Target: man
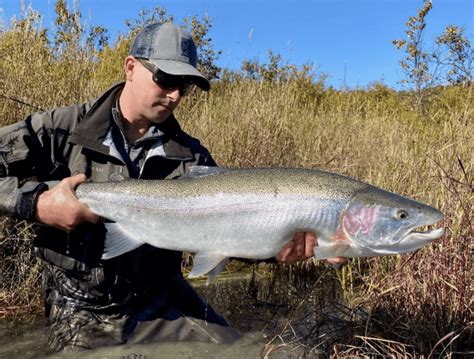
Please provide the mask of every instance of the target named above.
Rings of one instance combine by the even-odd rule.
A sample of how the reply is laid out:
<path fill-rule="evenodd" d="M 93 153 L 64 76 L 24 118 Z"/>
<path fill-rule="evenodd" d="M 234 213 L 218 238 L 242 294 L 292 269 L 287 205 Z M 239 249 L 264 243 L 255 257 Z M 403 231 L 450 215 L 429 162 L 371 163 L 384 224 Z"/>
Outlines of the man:
<path fill-rule="evenodd" d="M 77 200 L 74 189 L 87 179 L 96 182 L 115 180 L 129 177 L 147 179 L 173 179 L 181 176 L 193 165 L 216 165 L 209 153 L 199 142 L 182 131 L 172 113 L 193 85 L 207 91 L 211 88 L 209 82 L 196 68 L 196 48 L 191 36 L 170 23 L 147 25 L 137 36 L 124 63 L 125 82 L 114 85 L 98 98 L 85 104 L 72 106 L 32 115 L 17 124 L 0 129 L 0 211 L 40 223 L 35 241 L 36 252 L 44 262 L 45 309 L 51 328 L 50 345 L 56 350 L 67 348 L 92 348 L 101 346 L 161 340 L 194 340 L 229 343 L 237 339 L 239 335 L 224 320 L 200 299 L 181 274 L 181 253 L 144 245 L 130 252 L 106 261 L 101 259 L 106 231 L 99 218 Z M 289 263 L 312 256 L 315 239 L 313 234 L 300 233 L 278 254 L 277 260 Z M 59 184 L 50 188 L 46 182 L 60 179 Z"/>

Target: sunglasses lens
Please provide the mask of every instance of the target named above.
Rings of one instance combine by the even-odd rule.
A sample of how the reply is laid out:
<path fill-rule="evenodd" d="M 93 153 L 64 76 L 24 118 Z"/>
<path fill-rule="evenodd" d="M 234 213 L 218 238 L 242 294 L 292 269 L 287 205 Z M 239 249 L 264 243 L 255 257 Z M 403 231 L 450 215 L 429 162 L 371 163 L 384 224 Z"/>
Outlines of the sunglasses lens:
<path fill-rule="evenodd" d="M 182 76 L 170 75 L 162 71 L 146 59 L 142 58 L 137 58 L 140 63 L 153 74 L 153 80 L 161 87 L 168 90 L 172 90 L 178 88 L 181 96 L 186 96 L 190 92 L 193 87 L 193 84 Z"/>
<path fill-rule="evenodd" d="M 190 91 L 192 87 L 192 84 L 186 81 L 181 77 L 167 74 L 162 71 L 157 69 L 153 77 L 154 81 L 160 86 L 165 89 L 171 90 L 178 88 L 181 96 L 187 95 Z"/>

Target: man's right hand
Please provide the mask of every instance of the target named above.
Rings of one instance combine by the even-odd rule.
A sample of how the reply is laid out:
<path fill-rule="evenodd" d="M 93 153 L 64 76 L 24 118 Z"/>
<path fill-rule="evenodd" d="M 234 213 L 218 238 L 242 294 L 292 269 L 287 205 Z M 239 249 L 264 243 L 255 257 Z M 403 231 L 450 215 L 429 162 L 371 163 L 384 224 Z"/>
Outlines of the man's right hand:
<path fill-rule="evenodd" d="M 98 223 L 100 217 L 96 215 L 86 206 L 80 202 L 75 195 L 75 188 L 80 184 L 86 181 L 86 176 L 83 174 L 78 174 L 64 179 L 56 186 L 40 194 L 37 200 L 36 207 L 36 217 L 39 222 L 48 225 L 67 231 L 71 231 L 78 225 L 84 222 Z"/>

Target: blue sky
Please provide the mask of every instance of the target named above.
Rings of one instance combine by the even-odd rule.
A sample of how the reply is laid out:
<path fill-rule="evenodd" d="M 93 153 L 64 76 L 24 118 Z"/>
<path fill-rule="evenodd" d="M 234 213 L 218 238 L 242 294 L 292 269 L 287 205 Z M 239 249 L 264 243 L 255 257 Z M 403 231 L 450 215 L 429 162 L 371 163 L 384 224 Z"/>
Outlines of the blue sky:
<path fill-rule="evenodd" d="M 106 27 L 114 38 L 120 32 L 127 31 L 123 20 L 135 18 L 141 9 L 150 9 L 158 5 L 165 7 L 178 23 L 185 16 L 208 14 L 214 20 L 210 35 L 213 39 L 215 48 L 223 51 L 219 61 L 219 66 L 234 69 L 238 69 L 244 59 L 258 59 L 262 62 L 266 62 L 268 48 L 281 55 L 286 62 L 299 65 L 310 63 L 317 66 L 320 71 L 329 75 L 328 83 L 338 88 L 345 82 L 348 87 L 365 86 L 372 82 L 381 80 L 388 85 L 396 87 L 403 76 L 398 64 L 404 54 L 393 47 L 392 40 L 403 38 L 406 20 L 415 14 L 422 5 L 422 0 L 267 0 L 164 0 L 160 1 L 144 0 L 76 0 L 80 5 L 85 20 Z M 474 0 L 433 0 L 433 8 L 427 18 L 426 44 L 429 49 L 435 37 L 441 34 L 448 24 L 463 26 L 469 39 L 473 42 L 474 22 Z M 43 21 L 46 26 L 54 21 L 54 0 L 24 0 L 45 16 Z M 20 0 L 0 0 L 1 15 L 6 23 L 14 15 L 20 15 Z"/>

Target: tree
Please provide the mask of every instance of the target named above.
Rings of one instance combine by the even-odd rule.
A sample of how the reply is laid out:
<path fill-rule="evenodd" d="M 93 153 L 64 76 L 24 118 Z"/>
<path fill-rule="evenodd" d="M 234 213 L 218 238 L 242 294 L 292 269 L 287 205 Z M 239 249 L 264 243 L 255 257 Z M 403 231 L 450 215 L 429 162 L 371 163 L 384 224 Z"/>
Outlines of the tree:
<path fill-rule="evenodd" d="M 70 11 L 65 0 L 57 0 L 55 4 L 55 10 L 56 14 L 54 40 L 55 49 L 58 56 L 64 56 L 69 51 L 73 59 L 76 51 L 84 50 L 92 54 L 103 49 L 108 44 L 108 34 L 106 29 L 100 26 L 92 26 L 86 31 L 81 21 L 82 15 L 79 9 L 74 9 Z"/>
<path fill-rule="evenodd" d="M 424 0 L 425 4 L 419 11 L 417 16 L 412 16 L 407 20 L 405 33 L 408 39 L 398 40 L 394 40 L 393 43 L 398 49 L 404 49 L 406 54 L 405 58 L 400 61 L 400 65 L 407 78 L 401 82 L 414 85 L 415 97 L 415 106 L 418 110 L 423 104 L 425 93 L 423 90 L 432 84 L 433 80 L 433 76 L 430 72 L 430 55 L 424 50 L 423 41 L 423 37 L 426 26 L 426 17 L 432 8 L 432 4 L 431 0 Z"/>
<path fill-rule="evenodd" d="M 282 60 L 281 54 L 274 53 L 271 49 L 267 50 L 268 61 L 265 63 L 261 63 L 258 59 L 244 60 L 241 66 L 240 74 L 243 78 L 255 80 L 259 80 L 270 82 L 287 81 L 291 79 L 307 81 L 310 83 L 315 79 L 316 67 L 311 64 L 305 64 L 301 66 L 290 64 Z M 319 82 L 322 79 L 318 79 Z"/>
<path fill-rule="evenodd" d="M 446 78 L 449 83 L 455 85 L 470 85 L 473 80 L 473 60 L 474 50 L 472 49 L 470 41 L 464 36 L 464 29 L 455 25 L 450 25 L 445 28 L 443 35 L 437 37 L 435 41 L 437 45 L 441 48 L 441 51 L 433 54 L 434 60 L 441 65 L 447 67 Z"/>
<path fill-rule="evenodd" d="M 470 41 L 464 36 L 464 29 L 455 25 L 446 26 L 444 33 L 436 38 L 434 50 L 429 52 L 425 49 L 423 36 L 426 26 L 426 17 L 433 7 L 431 0 L 424 0 L 424 5 L 419 11 L 417 16 L 410 17 L 406 24 L 406 31 L 407 39 L 392 41 L 398 49 L 403 49 L 407 55 L 399 62 L 407 78 L 400 82 L 412 85 L 414 89 L 415 108 L 423 110 L 427 97 L 430 93 L 427 89 L 436 85 L 471 85 L 473 77 L 473 51 Z"/>

